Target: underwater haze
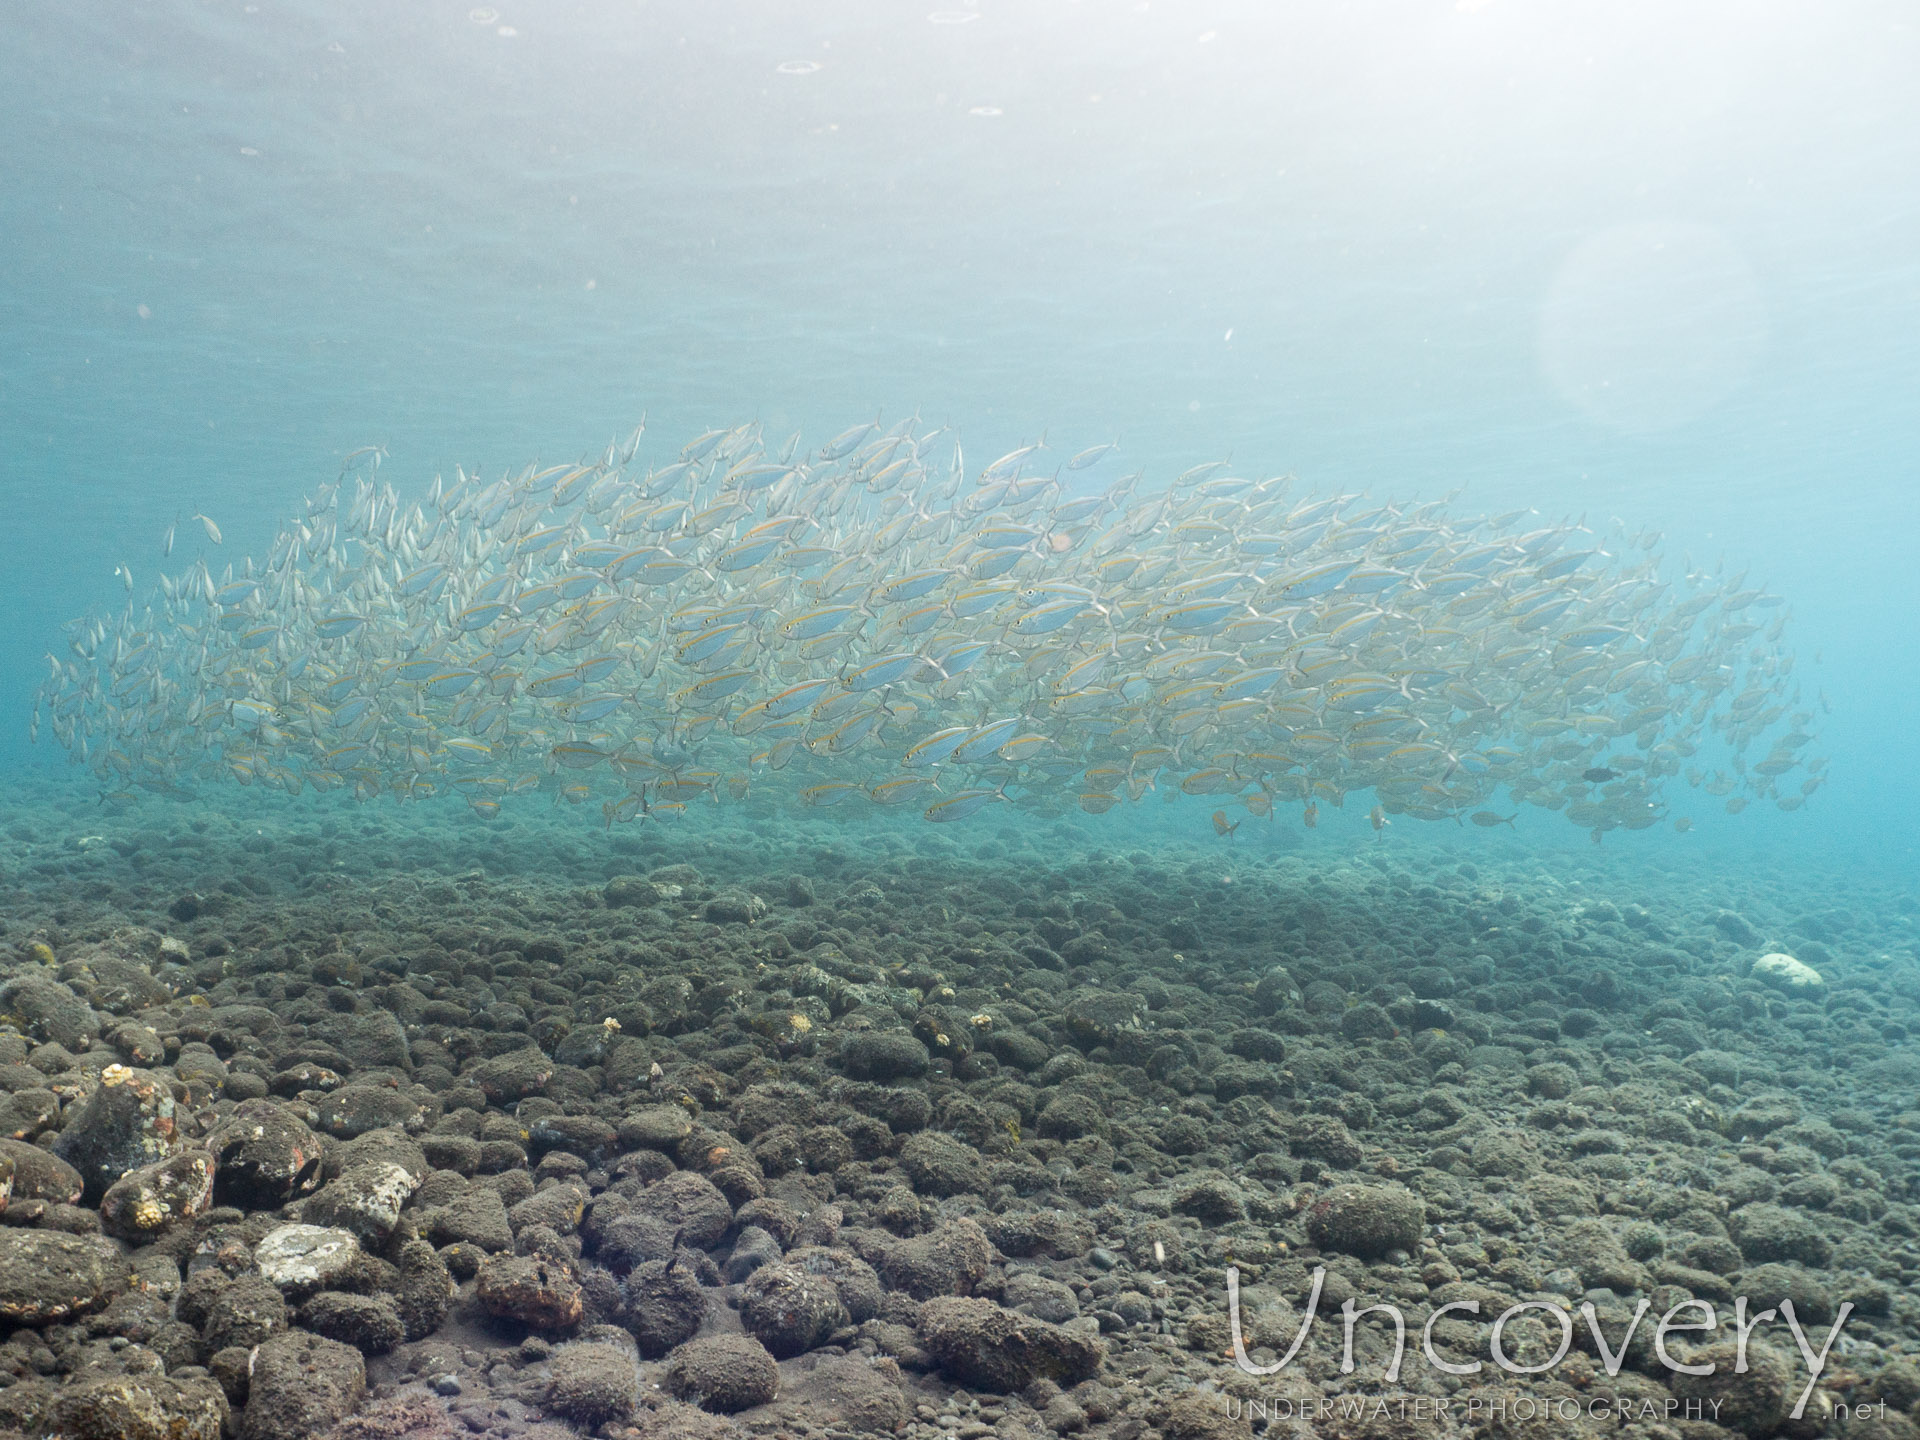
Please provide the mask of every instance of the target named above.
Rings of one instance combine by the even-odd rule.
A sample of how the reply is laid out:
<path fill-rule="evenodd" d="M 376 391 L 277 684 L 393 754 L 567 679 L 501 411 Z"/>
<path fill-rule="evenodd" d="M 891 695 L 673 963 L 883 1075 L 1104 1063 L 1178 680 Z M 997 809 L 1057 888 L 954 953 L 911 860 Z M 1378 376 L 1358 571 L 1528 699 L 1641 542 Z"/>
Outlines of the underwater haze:
<path fill-rule="evenodd" d="M 1896 846 L 1917 794 L 1900 726 L 1916 697 L 1900 655 L 1917 596 L 1901 539 L 1914 525 L 1909 403 L 1916 371 L 1914 35 L 1900 6 L 1785 7 L 1225 6 L 1060 4 L 995 9 L 708 6 L 82 6 L 18 19 L 9 53 L 4 485 L 17 536 L 0 696 L 19 715 L 62 620 L 114 600 L 119 562 L 147 585 L 167 526 L 199 510 L 225 527 L 224 557 L 263 551 L 276 524 L 361 445 L 387 447 L 385 477 L 409 493 L 456 465 L 489 473 L 597 449 L 645 416 L 663 445 L 748 419 L 815 444 L 872 413 L 952 425 L 981 461 L 1046 434 L 1060 456 L 1111 438 L 1151 486 L 1204 459 L 1298 477 L 1301 493 L 1460 498 L 1457 508 L 1651 526 L 1702 569 L 1723 563 L 1789 599 L 1804 687 L 1826 693 L 1833 782 L 1790 833 Z M 10 760 L 45 764 L 8 728 Z"/>

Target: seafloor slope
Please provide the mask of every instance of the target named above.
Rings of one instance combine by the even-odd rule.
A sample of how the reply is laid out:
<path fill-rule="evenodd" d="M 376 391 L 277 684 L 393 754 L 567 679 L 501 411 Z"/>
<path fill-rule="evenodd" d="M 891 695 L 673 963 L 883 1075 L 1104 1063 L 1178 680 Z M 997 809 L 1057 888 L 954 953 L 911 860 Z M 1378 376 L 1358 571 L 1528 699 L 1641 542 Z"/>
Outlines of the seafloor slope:
<path fill-rule="evenodd" d="M 400 1435 L 1075 1434 L 1129 1440 L 1273 1432 L 1530 1434 L 1623 1431 L 1669 1440 L 1828 1432 L 1911 1440 L 1920 1373 L 1920 1015 L 1914 897 L 1895 877 L 1782 862 L 1718 874 L 1603 853 L 1536 855 L 1503 835 L 1455 845 L 1125 842 L 1126 830 L 1031 822 L 904 832 L 809 817 L 605 835 L 561 823 L 489 829 L 463 815 L 155 801 L 116 815 L 73 788 L 26 781 L 0 796 L 0 1127 L 12 1194 L 0 1221 L 0 1433 L 267 1437 Z M 1526 1299 L 1591 1305 L 1612 1346 L 1643 1298 L 1653 1309 L 1612 1377 L 1579 1315 L 1572 1354 L 1539 1375 L 1506 1375 L 1490 1362 L 1490 1319 Z M 1722 1350 L 1736 1297 L 1793 1310 L 1817 1350 L 1842 1305 L 1852 1305 L 1802 1420 L 1788 1418 L 1809 1370 L 1779 1319 L 1756 1330 L 1745 1376 Z M 1256 1380 L 1228 1360 L 1226 1266 L 1239 1267 L 1251 1359 L 1285 1350 L 1317 1266 L 1327 1270 L 1317 1328 L 1283 1373 Z M 1657 1317 L 1692 1295 L 1717 1307 L 1722 1331 L 1666 1337 L 1672 1359 L 1723 1362 L 1712 1378 L 1677 1375 L 1652 1346 Z M 1389 1384 L 1390 1328 L 1363 1322 L 1343 1375 L 1340 1302 L 1400 1305 L 1413 1353 Z M 1521 1364 L 1552 1356 L 1559 1322 L 1539 1307 L 1507 1323 L 1504 1353 Z M 1420 1396 L 1427 1409 L 1299 1421 L 1302 1398 Z M 1747 973 L 1766 951 L 1789 950 L 1825 977 L 1802 993 Z M 1473 1300 L 1434 1327 L 1438 1355 L 1482 1371 L 1445 1375 L 1417 1353 L 1430 1311 Z"/>

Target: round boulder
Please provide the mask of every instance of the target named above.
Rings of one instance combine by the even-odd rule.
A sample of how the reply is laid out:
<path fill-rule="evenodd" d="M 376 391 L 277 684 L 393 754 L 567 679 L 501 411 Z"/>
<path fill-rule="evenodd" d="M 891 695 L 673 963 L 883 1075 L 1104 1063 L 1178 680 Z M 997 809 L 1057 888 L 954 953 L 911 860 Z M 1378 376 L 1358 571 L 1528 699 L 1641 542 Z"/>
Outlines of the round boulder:
<path fill-rule="evenodd" d="M 546 1401 L 548 1409 L 586 1428 L 628 1417 L 639 1403 L 638 1371 L 631 1354 L 611 1344 L 585 1342 L 563 1346 L 553 1358 Z"/>
<path fill-rule="evenodd" d="M 1415 1194 L 1397 1187 L 1342 1185 L 1325 1194 L 1309 1211 L 1306 1220 L 1307 1235 L 1317 1246 L 1367 1259 L 1377 1259 L 1396 1249 L 1414 1253 L 1427 1223 L 1423 1203 Z"/>
<path fill-rule="evenodd" d="M 63 1388 L 50 1413 L 51 1426 L 66 1440 L 219 1440 L 229 1422 L 228 1402 L 219 1385 L 207 1375 L 170 1378 L 160 1374 L 124 1374 L 82 1381 Z"/>
<path fill-rule="evenodd" d="M 180 1147 L 175 1121 L 175 1100 L 168 1078 L 160 1074 L 115 1064 L 104 1069 L 100 1081 L 55 1140 L 52 1151 L 81 1174 L 86 1202 L 97 1205 L 110 1186 L 129 1172 L 165 1159 Z"/>
<path fill-rule="evenodd" d="M 321 1141 L 301 1119 L 274 1100 L 254 1099 L 241 1102 L 230 1116 L 216 1125 L 204 1142 L 219 1162 L 214 1191 L 218 1202 L 244 1209 L 272 1209 L 313 1191 L 320 1182 L 323 1154 Z"/>
<path fill-rule="evenodd" d="M 839 1060 L 848 1077 L 858 1080 L 887 1081 L 915 1077 L 926 1073 L 931 1060 L 925 1045 L 909 1032 L 899 1030 L 862 1031 L 849 1037 L 840 1047 Z"/>
<path fill-rule="evenodd" d="M 1752 978 L 1782 991 L 1803 994 L 1816 992 L 1823 988 L 1825 982 L 1820 972 L 1789 954 L 1782 952 L 1771 952 L 1760 957 L 1754 962 L 1750 973 Z"/>
<path fill-rule="evenodd" d="M 324 1337 L 352 1346 L 365 1355 L 386 1354 L 405 1339 L 405 1327 L 394 1300 L 388 1295 L 364 1295 L 325 1291 L 314 1296 L 301 1310 L 300 1325 Z"/>
<path fill-rule="evenodd" d="M 1706 1413 L 1714 1416 L 1717 1424 L 1732 1432 L 1758 1440 L 1773 1434 L 1786 1422 L 1802 1381 L 1796 1380 L 1795 1366 L 1782 1352 L 1760 1344 L 1745 1346 L 1744 1372 L 1737 1368 L 1742 1357 L 1735 1341 L 1723 1341 L 1692 1352 L 1686 1358 L 1692 1366 L 1712 1365 L 1712 1373 L 1701 1375 L 1672 1373 L 1667 1381 L 1674 1394 L 1683 1401 L 1701 1402 Z"/>
<path fill-rule="evenodd" d="M 778 1359 L 793 1358 L 825 1343 L 849 1319 L 835 1286 L 828 1279 L 792 1265 L 771 1263 L 756 1270 L 744 1285 L 739 1308 L 744 1327 Z"/>
<path fill-rule="evenodd" d="M 731 1414 L 771 1402 L 778 1393 L 780 1376 L 777 1362 L 758 1341 L 748 1336 L 722 1335 L 688 1341 L 673 1352 L 665 1367 L 665 1382 L 672 1395 L 714 1413 Z"/>
<path fill-rule="evenodd" d="M 495 1316 L 517 1320 L 533 1329 L 550 1331 L 567 1330 L 578 1324 L 584 1312 L 583 1290 L 570 1268 L 546 1257 L 534 1256 L 492 1255 L 479 1266 L 475 1286 L 482 1305 Z"/>
<path fill-rule="evenodd" d="M 204 1213 L 211 1205 L 215 1184 L 215 1159 L 205 1150 L 189 1150 L 127 1174 L 108 1188 L 101 1201 L 99 1212 L 103 1229 L 109 1234 L 139 1245 L 173 1223 Z"/>
<path fill-rule="evenodd" d="M 923 1131 L 910 1136 L 901 1147 L 899 1161 L 918 1192 L 928 1196 L 947 1197 L 978 1189 L 983 1185 L 985 1165 L 979 1151 L 952 1136 L 936 1131 Z"/>
<path fill-rule="evenodd" d="M 623 1283 L 626 1327 L 635 1338 L 642 1355 L 650 1359 L 661 1357 L 697 1334 L 706 1313 L 706 1292 L 688 1265 L 676 1260 L 646 1262 L 635 1267 Z"/>
<path fill-rule="evenodd" d="M 688 1171 L 678 1171 L 646 1188 L 635 1199 L 629 1215 L 653 1219 L 680 1233 L 681 1240 L 688 1246 L 705 1249 L 718 1244 L 732 1224 L 733 1209 L 725 1194 L 706 1178 Z"/>
<path fill-rule="evenodd" d="M 249 1392 L 237 1440 L 312 1440 L 355 1411 L 365 1394 L 365 1363 L 360 1353 L 350 1346 L 312 1334 L 296 1331 L 275 1335 L 261 1344 L 251 1357 Z"/>
<path fill-rule="evenodd" d="M 99 1307 L 123 1286 L 125 1264 L 116 1246 L 102 1239 L 47 1230 L 0 1229 L 0 1321 L 12 1326 L 38 1326 L 66 1320 Z"/>

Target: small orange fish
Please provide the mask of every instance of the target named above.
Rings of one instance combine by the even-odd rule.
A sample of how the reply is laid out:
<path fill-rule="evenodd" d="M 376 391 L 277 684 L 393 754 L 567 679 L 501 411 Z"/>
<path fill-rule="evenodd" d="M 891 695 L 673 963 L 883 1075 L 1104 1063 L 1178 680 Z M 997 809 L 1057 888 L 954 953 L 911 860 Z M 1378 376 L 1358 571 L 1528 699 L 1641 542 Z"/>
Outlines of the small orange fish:
<path fill-rule="evenodd" d="M 1251 814 L 1257 816 L 1270 816 L 1272 812 L 1272 794 L 1263 788 L 1260 792 L 1245 797 L 1242 802 Z"/>
<path fill-rule="evenodd" d="M 1216 810 L 1211 817 L 1216 836 L 1231 837 L 1238 828 L 1241 822 L 1237 821 L 1229 823 L 1224 810 Z"/>
<path fill-rule="evenodd" d="M 1317 802 L 1308 802 L 1303 812 L 1303 822 L 1308 829 L 1317 828 L 1317 824 L 1319 815 Z"/>

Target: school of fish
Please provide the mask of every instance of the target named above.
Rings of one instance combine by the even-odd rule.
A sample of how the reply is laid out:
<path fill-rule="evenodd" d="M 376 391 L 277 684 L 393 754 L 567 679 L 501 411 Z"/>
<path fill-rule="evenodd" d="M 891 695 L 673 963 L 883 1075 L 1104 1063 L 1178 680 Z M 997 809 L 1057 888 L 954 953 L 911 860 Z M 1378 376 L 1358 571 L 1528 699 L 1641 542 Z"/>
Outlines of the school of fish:
<path fill-rule="evenodd" d="M 1499 827 L 1496 792 L 1593 832 L 1692 824 L 1667 797 L 1679 778 L 1736 813 L 1758 800 L 1798 810 L 1824 781 L 1777 597 L 1735 578 L 1661 566 L 1657 536 L 1511 516 L 1460 519 L 1439 502 L 1395 506 L 1356 495 L 1300 498 L 1289 479 L 1240 479 L 1216 461 L 1149 488 L 1138 473 L 1100 484 L 1117 446 L 1098 445 L 1050 467 L 1030 444 L 970 475 L 952 433 L 909 422 L 854 426 L 815 451 L 767 446 L 755 424 L 704 434 L 659 466 L 636 465 L 643 429 L 586 462 L 442 482 L 411 504 L 377 476 L 382 451 L 357 452 L 279 533 L 265 559 L 215 569 L 206 557 L 223 537 L 203 514 L 200 554 L 138 603 L 125 565 L 126 607 L 72 621 L 31 715 L 117 799 L 141 789 L 179 795 L 199 780 L 414 800 L 454 794 L 485 818 L 531 793 L 594 806 L 609 828 L 772 787 L 807 805 L 911 806 L 936 823 L 1003 805 L 1098 814 L 1157 790 L 1268 818 L 1284 806 L 1314 826 L 1321 807 L 1370 790 L 1375 831 L 1397 816 Z"/>

